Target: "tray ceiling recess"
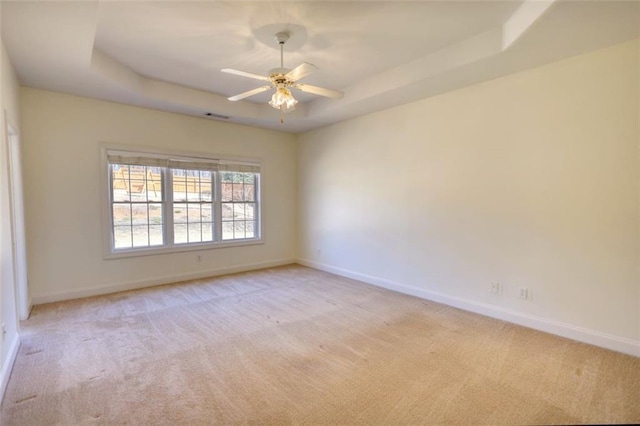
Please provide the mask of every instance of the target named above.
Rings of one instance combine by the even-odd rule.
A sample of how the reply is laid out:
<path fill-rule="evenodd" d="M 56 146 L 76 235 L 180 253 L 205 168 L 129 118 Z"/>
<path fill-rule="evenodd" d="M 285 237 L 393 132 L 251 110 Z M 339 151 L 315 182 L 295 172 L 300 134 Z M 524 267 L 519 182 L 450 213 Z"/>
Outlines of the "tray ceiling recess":
<path fill-rule="evenodd" d="M 607 1 L 521 0 L 512 1 L 252 2 L 193 2 L 173 1 L 151 2 L 119 2 L 90 0 L 79 2 L 23 1 L 0 1 L 2 39 L 22 85 L 133 105 L 295 133 L 424 98 L 633 39 L 639 38 L 639 1 Z M 273 80 L 254 87 L 251 79 L 219 71 L 230 68 L 270 79 L 281 48 L 274 36 L 278 33 L 286 33 L 283 68 L 307 72 L 303 81 L 283 72 L 284 84 L 298 102 L 281 125 L 279 118 L 282 111 L 268 105 L 274 94 Z M 269 88 L 231 103 L 229 98 L 260 87 Z M 316 87 L 343 94 L 341 98 L 320 96 Z"/>

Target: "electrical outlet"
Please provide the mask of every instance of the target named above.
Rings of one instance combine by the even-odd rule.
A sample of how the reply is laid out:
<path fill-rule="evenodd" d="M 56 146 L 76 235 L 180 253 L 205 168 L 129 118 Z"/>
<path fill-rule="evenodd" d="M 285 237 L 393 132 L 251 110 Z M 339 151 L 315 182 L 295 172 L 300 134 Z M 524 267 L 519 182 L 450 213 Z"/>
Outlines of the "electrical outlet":
<path fill-rule="evenodd" d="M 490 286 L 490 289 L 491 293 L 497 294 L 500 293 L 500 283 L 496 282 L 492 282 Z"/>
<path fill-rule="evenodd" d="M 519 298 L 524 300 L 528 300 L 529 298 L 529 292 L 528 288 L 522 287 L 519 290 Z"/>

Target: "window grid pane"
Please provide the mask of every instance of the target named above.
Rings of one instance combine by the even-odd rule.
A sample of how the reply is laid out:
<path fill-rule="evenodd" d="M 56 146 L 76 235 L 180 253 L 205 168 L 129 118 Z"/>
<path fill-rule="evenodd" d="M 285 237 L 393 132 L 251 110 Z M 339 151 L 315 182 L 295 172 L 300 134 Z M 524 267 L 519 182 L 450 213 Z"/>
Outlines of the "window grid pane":
<path fill-rule="evenodd" d="M 213 184 L 211 172 L 194 170 L 172 169 L 174 200 L 174 244 L 185 244 L 207 242 L 214 242 L 214 232 L 206 232 L 207 226 L 212 230 L 213 220 L 211 213 L 213 209 L 213 203 L 211 192 Z"/>
<path fill-rule="evenodd" d="M 161 169 L 157 167 L 111 164 L 112 211 L 113 231 L 113 245 L 115 249 L 150 247 L 164 244 L 162 229 L 164 222 L 162 205 L 164 201 L 162 191 L 162 178 Z M 159 224 L 160 232 L 156 229 Z"/>
<path fill-rule="evenodd" d="M 255 188 L 256 178 L 255 173 L 223 172 L 221 175 L 222 225 L 222 239 L 225 241 L 255 238 L 256 217 L 255 212 Z"/>

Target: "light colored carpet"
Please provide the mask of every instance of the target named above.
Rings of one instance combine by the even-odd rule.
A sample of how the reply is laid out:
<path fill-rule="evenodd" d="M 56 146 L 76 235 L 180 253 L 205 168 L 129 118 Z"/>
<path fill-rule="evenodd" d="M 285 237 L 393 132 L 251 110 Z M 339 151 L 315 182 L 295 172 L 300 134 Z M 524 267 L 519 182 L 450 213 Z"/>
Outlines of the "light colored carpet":
<path fill-rule="evenodd" d="M 490 424 L 523 424 L 640 422 L 640 359 L 631 357 L 378 288 L 300 266 L 290 266 L 35 307 L 31 318 L 22 324 L 23 342 L 9 383 L 0 418 L 1 425 L 146 424 Z"/>

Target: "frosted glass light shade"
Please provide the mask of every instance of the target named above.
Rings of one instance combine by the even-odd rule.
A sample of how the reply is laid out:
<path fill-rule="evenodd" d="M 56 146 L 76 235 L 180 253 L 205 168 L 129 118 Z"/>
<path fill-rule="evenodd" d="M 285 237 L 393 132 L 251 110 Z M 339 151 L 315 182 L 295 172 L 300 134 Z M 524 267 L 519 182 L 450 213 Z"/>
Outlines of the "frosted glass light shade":
<path fill-rule="evenodd" d="M 298 101 L 293 97 L 289 89 L 285 87 L 278 87 L 273 95 L 271 100 L 269 103 L 273 108 L 279 109 L 285 112 L 294 110 L 296 105 Z"/>

